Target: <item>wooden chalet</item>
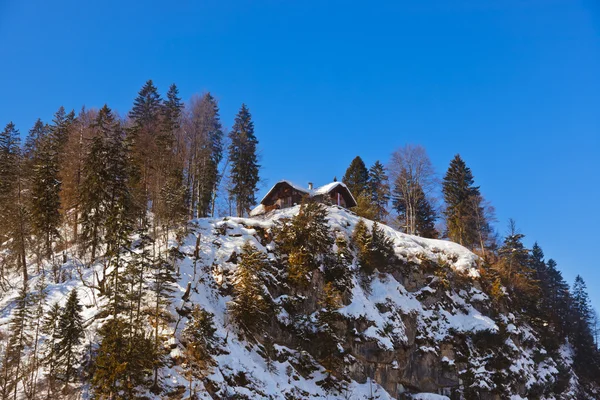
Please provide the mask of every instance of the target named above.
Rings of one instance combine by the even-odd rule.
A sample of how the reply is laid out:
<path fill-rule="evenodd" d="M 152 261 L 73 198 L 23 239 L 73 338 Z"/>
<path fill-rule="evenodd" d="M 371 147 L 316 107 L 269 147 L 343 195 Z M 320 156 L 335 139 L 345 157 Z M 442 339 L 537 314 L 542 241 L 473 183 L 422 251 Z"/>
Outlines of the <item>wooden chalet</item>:
<path fill-rule="evenodd" d="M 319 202 L 331 205 L 337 205 L 346 208 L 350 208 L 357 205 L 356 201 L 345 184 L 341 182 L 333 182 L 315 189 L 310 182 L 308 188 L 303 188 L 288 181 L 282 180 L 274 185 L 264 197 L 261 201 L 259 206 L 250 213 L 253 215 L 258 215 L 275 209 L 288 208 L 296 205 L 301 204 L 303 197 L 307 196 Z"/>

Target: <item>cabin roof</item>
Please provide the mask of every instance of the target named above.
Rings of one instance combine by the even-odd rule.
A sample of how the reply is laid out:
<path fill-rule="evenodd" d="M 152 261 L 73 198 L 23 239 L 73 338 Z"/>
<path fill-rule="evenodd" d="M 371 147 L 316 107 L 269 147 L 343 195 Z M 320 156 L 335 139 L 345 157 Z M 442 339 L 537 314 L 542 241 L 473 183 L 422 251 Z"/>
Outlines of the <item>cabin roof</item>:
<path fill-rule="evenodd" d="M 262 204 L 282 185 L 288 185 L 299 192 L 307 194 L 311 197 L 331 193 L 335 189 L 339 187 L 340 188 L 347 192 L 347 195 L 351 201 L 347 201 L 349 207 L 352 207 L 356 205 L 356 201 L 347 186 L 342 182 L 332 182 L 328 184 L 324 185 L 312 190 L 293 183 L 293 182 L 286 180 L 281 180 L 274 185 L 267 193 L 263 198 L 260 203 Z"/>

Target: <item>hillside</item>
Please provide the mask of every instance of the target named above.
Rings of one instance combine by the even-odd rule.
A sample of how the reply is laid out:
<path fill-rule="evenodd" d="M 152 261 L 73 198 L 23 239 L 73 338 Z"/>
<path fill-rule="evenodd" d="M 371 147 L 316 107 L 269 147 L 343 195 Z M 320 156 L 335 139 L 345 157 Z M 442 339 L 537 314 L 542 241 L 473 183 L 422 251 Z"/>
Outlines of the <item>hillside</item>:
<path fill-rule="evenodd" d="M 190 222 L 186 234 L 157 243 L 159 249 L 178 249 L 181 255 L 176 264 L 177 276 L 173 298 L 168 310 L 173 317 L 170 323 L 158 327 L 169 354 L 159 372 L 162 384 L 160 393 L 142 392 L 148 398 L 188 398 L 191 389 L 202 399 L 244 398 L 251 399 L 387 399 L 406 398 L 429 399 L 513 399 L 528 398 L 561 399 L 575 398 L 578 383 L 571 370 L 571 351 L 567 342 L 555 352 L 540 347 L 537 332 L 514 310 L 499 311 L 492 308 L 489 296 L 483 290 L 478 257 L 460 245 L 451 242 L 410 236 L 382 226 L 385 235 L 392 243 L 397 262 L 392 265 L 382 265 L 367 275 L 361 268 L 352 236 L 359 219 L 356 215 L 338 207 L 327 207 L 329 234 L 336 239 L 332 252 L 340 252 L 337 243 L 349 243 L 344 265 L 348 279 L 341 292 L 340 306 L 329 315 L 326 337 L 335 337 L 340 359 L 330 375 L 320 361 L 328 359 L 324 356 L 323 299 L 326 276 L 323 266 L 312 272 L 306 287 L 296 287 L 288 283 L 284 258 L 273 238 L 279 222 L 296 216 L 300 211 L 297 206 L 252 218 L 197 219 Z M 112 270 L 100 262 L 84 268 L 72 249 L 66 252 L 66 261 L 61 267 L 65 282 L 52 283 L 50 260 L 44 263 L 48 282 L 46 308 L 56 301 L 64 305 L 68 293 L 76 288 L 82 304 L 86 335 L 79 351 L 92 357 L 99 343 L 98 329 L 111 318 L 101 311 L 109 301 L 95 286 L 100 278 Z M 265 324 L 249 335 L 232 319 L 228 307 L 238 283 L 235 278 L 245 243 L 267 256 L 269 266 L 262 279 L 269 307 Z M 182 334 L 196 305 L 211 314 L 213 325 L 210 356 L 214 361 L 203 377 L 188 380 Z M 21 279 L 14 276 L 0 303 L 2 334 L 8 337 Z M 83 384 L 74 384 L 63 394 L 64 398 L 92 397 L 86 364 L 90 360 L 83 356 L 81 372 Z M 146 271 L 144 303 L 152 305 L 152 271 Z M 40 366 L 36 379 L 42 393 L 47 366 Z M 44 272 L 31 276 L 29 288 L 36 287 Z M 150 317 L 145 325 L 149 336 L 155 328 Z M 24 360 L 30 360 L 33 346 L 24 350 Z M 19 398 L 26 398 L 26 391 L 19 389 Z M 40 348 L 47 338 L 40 335 Z M 367 228 L 372 229 L 372 222 L 366 221 Z"/>

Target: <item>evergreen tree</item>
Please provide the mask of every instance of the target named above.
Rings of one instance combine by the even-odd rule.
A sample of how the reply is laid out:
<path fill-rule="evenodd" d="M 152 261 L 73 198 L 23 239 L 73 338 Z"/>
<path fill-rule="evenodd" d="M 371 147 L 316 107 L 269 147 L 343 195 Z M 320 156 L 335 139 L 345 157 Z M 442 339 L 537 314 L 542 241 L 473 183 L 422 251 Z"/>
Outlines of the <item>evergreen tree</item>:
<path fill-rule="evenodd" d="M 128 151 L 120 124 L 115 119 L 110 109 L 105 105 L 99 112 L 94 125 L 96 133 L 92 140 L 91 146 L 83 168 L 84 175 L 82 189 L 82 233 L 84 245 L 91 248 L 92 260 L 96 255 L 96 248 L 100 243 L 102 229 L 105 233 L 104 240 L 107 246 L 107 255 L 113 255 L 120 251 L 121 246 L 125 245 L 133 228 L 133 214 L 134 206 L 130 191 L 129 179 L 131 172 L 129 164 Z"/>
<path fill-rule="evenodd" d="M 242 249 L 242 253 L 240 257 L 240 261 L 233 275 L 234 293 L 232 300 L 228 304 L 228 311 L 244 332 L 250 335 L 260 333 L 261 326 L 265 323 L 269 307 L 267 300 L 267 296 L 262 279 L 265 271 L 268 267 L 268 260 L 265 254 L 256 249 L 248 241 Z"/>
<path fill-rule="evenodd" d="M 25 390 L 24 381 L 26 372 L 23 363 L 23 358 L 26 350 L 32 343 L 32 337 L 28 329 L 31 321 L 31 299 L 26 284 L 19 292 L 19 294 L 15 302 L 15 307 L 9 325 L 10 332 L 2 366 L 2 399 L 8 399 L 10 395 L 16 400 L 20 382 Z"/>
<path fill-rule="evenodd" d="M 591 327 L 592 312 L 586 285 L 582 277 L 578 275 L 575 280 L 572 290 L 571 319 L 571 340 L 575 350 L 574 363 L 574 367 L 579 377 L 588 382 L 594 382 L 599 383 L 600 378 L 600 356 L 597 348 L 594 343 Z"/>
<path fill-rule="evenodd" d="M 331 260 L 333 241 L 327 221 L 327 210 L 322 204 L 304 200 L 301 206 L 299 213 L 289 220 L 282 221 L 275 229 L 274 237 L 278 247 L 279 257 L 288 265 L 288 279 L 296 286 L 306 286 L 310 280 L 311 273 L 322 265 L 326 265 Z"/>
<path fill-rule="evenodd" d="M 473 200 L 480 198 L 479 187 L 474 186 L 474 181 L 472 173 L 458 153 L 451 162 L 448 170 L 443 180 L 443 185 L 442 189 L 446 206 L 445 213 L 449 239 L 471 248 L 479 241 L 478 236 L 476 220 L 477 212 L 476 208 L 480 207 L 477 201 Z"/>
<path fill-rule="evenodd" d="M 359 196 L 364 192 L 369 190 L 369 172 L 360 156 L 356 156 L 352 161 L 350 165 L 347 169 L 342 179 L 342 181 L 348 188 L 355 198 Z"/>
<path fill-rule="evenodd" d="M 357 205 L 352 209 L 354 213 L 363 218 L 371 220 L 378 220 L 379 216 L 378 217 L 379 210 L 377 206 L 373 201 L 368 192 L 364 191 L 356 198 Z"/>
<path fill-rule="evenodd" d="M 43 319 L 45 312 L 45 308 L 47 296 L 47 287 L 44 274 L 37 281 L 34 292 L 31 296 L 31 305 L 33 310 L 32 315 L 32 322 L 29 328 L 32 332 L 32 348 L 29 349 L 29 357 L 28 368 L 31 374 L 28 380 L 28 385 L 25 385 L 25 392 L 27 397 L 36 399 L 38 386 L 37 383 L 38 371 L 40 364 L 39 349 L 40 339 L 43 329 Z"/>
<path fill-rule="evenodd" d="M 154 129 L 156 124 L 159 120 L 160 115 L 163 110 L 162 107 L 162 100 L 155 85 L 154 85 L 152 80 L 148 80 L 139 91 L 138 95 L 134 101 L 134 105 L 129 113 L 129 116 L 138 127 Z"/>
<path fill-rule="evenodd" d="M 547 276 L 546 287 L 546 294 L 543 296 L 545 304 L 553 320 L 555 327 L 562 336 L 569 330 L 569 309 L 571 298 L 569 285 L 564 279 L 561 272 L 557 269 L 557 264 L 552 258 L 546 263 L 547 267 L 546 272 Z"/>
<path fill-rule="evenodd" d="M 382 272 L 386 271 L 397 263 L 397 258 L 395 254 L 393 241 L 388 237 L 380 226 L 375 221 L 370 232 L 362 219 L 356 225 L 352 236 L 354 244 L 357 250 L 358 260 L 362 269 L 369 275 L 373 273 L 376 269 Z"/>
<path fill-rule="evenodd" d="M 135 173 L 131 175 L 131 195 L 139 217 L 143 218 L 147 208 L 148 201 L 151 201 L 152 207 L 156 207 L 161 185 L 164 181 L 163 176 L 162 164 L 157 165 L 157 160 L 161 160 L 160 154 L 165 150 L 158 147 L 158 141 L 169 139 L 164 135 L 162 118 L 163 114 L 163 102 L 152 80 L 148 80 L 139 91 L 129 115 L 133 125 L 129 131 L 128 139 L 131 150 L 131 166 Z"/>
<path fill-rule="evenodd" d="M 231 167 L 230 178 L 232 182 L 232 187 L 229 192 L 231 197 L 235 198 L 237 215 L 242 216 L 250 210 L 251 206 L 256 203 L 255 194 L 257 190 L 257 185 L 259 181 L 259 168 L 257 150 L 258 141 L 255 136 L 254 131 L 254 125 L 251 119 L 251 115 L 245 104 L 243 104 L 235 119 L 235 123 L 229 135 L 230 140 L 229 151 L 229 160 Z"/>
<path fill-rule="evenodd" d="M 57 330 L 57 341 L 55 345 L 56 356 L 55 360 L 59 379 L 67 384 L 71 382 L 76 374 L 80 356 L 78 349 L 82 341 L 84 333 L 82 311 L 82 307 L 79 301 L 76 289 L 73 289 L 70 293 L 64 308 L 61 313 L 58 323 Z"/>
<path fill-rule="evenodd" d="M 30 150 L 31 176 L 31 214 L 34 233 L 43 238 L 45 256 L 50 257 L 52 250 L 52 243 L 59 235 L 59 227 L 61 222 L 60 207 L 60 194 L 61 184 L 59 178 L 59 144 L 54 136 L 50 134 L 50 128 L 46 126 L 41 129 L 40 136 L 35 139 L 36 145 Z M 38 120 L 39 125 L 42 122 Z"/>
<path fill-rule="evenodd" d="M 422 188 L 420 194 L 418 197 L 416 212 L 416 231 L 417 235 L 427 238 L 436 238 L 439 236 L 437 231 L 435 228 L 435 222 L 437 219 L 437 214 L 430 202 L 422 191 Z"/>
<path fill-rule="evenodd" d="M 343 292 L 351 289 L 352 285 L 351 267 L 353 260 L 347 241 L 343 235 L 336 235 L 335 244 L 336 253 L 331 262 L 326 262 L 324 272 L 325 281 L 333 284 L 335 288 L 341 292 Z"/>
<path fill-rule="evenodd" d="M 61 306 L 57 303 L 53 303 L 43 320 L 42 331 L 47 337 L 44 343 L 43 352 L 43 363 L 46 368 L 47 392 L 46 398 L 52 398 L 53 393 L 57 390 L 56 386 L 58 371 L 58 356 L 59 352 L 58 348 L 59 334 L 59 322 L 62 312 Z"/>
<path fill-rule="evenodd" d="M 185 203 L 187 194 L 183 180 L 184 176 L 181 154 L 184 150 L 183 145 L 178 143 L 177 136 L 180 129 L 180 123 L 183 107 L 176 85 L 172 83 L 167 94 L 167 98 L 163 105 L 162 128 L 157 138 L 158 156 L 157 165 L 160 173 L 158 185 L 158 196 L 155 200 L 154 209 L 158 225 L 160 225 L 167 231 L 173 223 L 185 220 Z"/>
<path fill-rule="evenodd" d="M 108 321 L 100 328 L 98 332 L 102 339 L 98 348 L 94 363 L 94 373 L 91 379 L 94 395 L 100 399 L 126 399 L 139 398 L 140 394 L 151 384 L 150 378 L 152 371 L 154 356 L 152 350 L 153 346 L 150 338 L 143 333 L 137 332 L 137 328 L 132 326 L 120 317 Z"/>
<path fill-rule="evenodd" d="M 390 198 L 390 187 L 388 181 L 388 177 L 386 173 L 385 168 L 378 159 L 369 170 L 369 186 L 371 197 L 371 202 L 376 209 L 376 221 L 383 222 L 388 214 L 387 208 Z"/>
<path fill-rule="evenodd" d="M 218 345 L 215 334 L 216 330 L 213 320 L 213 315 L 196 305 L 191 312 L 189 319 L 181 335 L 181 342 L 184 347 L 184 374 L 189 382 L 189 399 L 195 399 L 197 391 L 193 384 L 195 380 L 201 380 L 207 376 L 216 363 L 212 356 L 217 353 Z"/>
<path fill-rule="evenodd" d="M 23 159 L 20 149 L 20 139 L 19 132 L 11 121 L 0 134 L 0 210 L 0 243 L 5 244 L 8 250 L 5 261 L 14 263 L 17 269 L 21 269 L 23 273 L 23 280 L 25 284 L 28 278 L 25 245 L 28 234 L 28 211 L 25 206 L 24 189 Z M 4 263 L 0 263 L 0 267 L 4 273 Z M 6 277 L 2 272 L 1 277 Z"/>
<path fill-rule="evenodd" d="M 164 350 L 163 342 L 167 339 L 161 329 L 167 327 L 169 323 L 174 321 L 173 317 L 168 310 L 175 290 L 176 274 L 174 264 L 170 263 L 168 259 L 164 258 L 161 253 L 155 259 L 152 266 L 153 279 L 152 286 L 152 290 L 154 294 L 154 308 L 152 317 L 154 326 L 154 354 L 156 355 L 154 371 L 154 380 L 153 387 L 155 391 L 159 389 L 158 373 L 158 369 L 164 364 L 167 354 Z"/>
<path fill-rule="evenodd" d="M 334 374 L 339 375 L 340 369 L 343 365 L 344 352 L 341 350 L 344 339 L 336 333 L 335 324 L 339 317 L 337 311 L 342 305 L 342 300 L 341 293 L 336 289 L 332 283 L 328 283 L 324 286 L 322 295 L 319 301 L 320 310 L 317 314 L 317 330 L 319 358 L 319 362 L 324 368 L 327 375 L 320 384 L 329 389 L 335 388 L 337 383 L 333 377 Z"/>
<path fill-rule="evenodd" d="M 107 152 L 103 137 L 100 132 L 96 132 L 91 142 L 87 156 L 84 162 L 82 170 L 83 174 L 81 190 L 82 232 L 82 242 L 84 250 L 91 248 L 91 258 L 93 261 L 96 257 L 96 249 L 100 245 L 101 237 L 101 232 L 106 220 L 105 210 L 107 198 L 105 188 L 109 179 L 106 166 Z M 102 115 L 99 113 L 98 118 Z"/>
<path fill-rule="evenodd" d="M 535 278 L 535 272 L 530 266 L 530 255 L 529 251 L 522 242 L 524 235 L 518 232 L 514 221 L 510 219 L 509 228 L 509 233 L 505 238 L 502 247 L 498 250 L 499 261 L 494 265 L 494 269 L 500 274 L 502 281 L 508 289 L 510 294 L 514 294 L 513 301 L 527 311 L 531 312 L 536 299 L 539 293 L 539 289 L 538 282 Z"/>

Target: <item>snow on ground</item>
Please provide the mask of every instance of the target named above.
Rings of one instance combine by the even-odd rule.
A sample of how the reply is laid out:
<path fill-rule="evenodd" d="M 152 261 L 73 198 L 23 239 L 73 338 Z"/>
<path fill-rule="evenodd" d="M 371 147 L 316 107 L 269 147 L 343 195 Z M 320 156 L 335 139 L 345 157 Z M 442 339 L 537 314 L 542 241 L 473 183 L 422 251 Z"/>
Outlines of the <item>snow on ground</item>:
<path fill-rule="evenodd" d="M 191 222 L 191 232 L 178 247 L 185 257 L 178 265 L 180 275 L 172 309 L 173 315 L 178 316 L 174 309 L 184 306 L 181 297 L 190 283 L 192 288 L 187 306 L 198 305 L 213 314 L 217 337 L 223 342 L 224 354 L 216 356 L 218 364 L 208 378 L 218 387 L 226 387 L 233 377 L 245 374 L 249 383 L 243 387 L 237 386 L 224 389 L 227 394 L 243 394 L 254 399 L 285 399 L 287 394 L 318 399 L 348 398 L 355 399 L 368 399 L 374 391 L 380 400 L 392 398 L 374 382 L 350 382 L 345 394 L 332 395 L 316 383 L 325 376 L 322 368 L 305 378 L 288 362 L 274 362 L 269 367 L 256 346 L 240 339 L 233 324 L 228 320 L 227 303 L 231 298 L 221 295 L 219 288 L 228 284 L 227 276 L 237 266 L 229 260 L 233 253 L 239 253 L 248 240 L 258 249 L 264 252 L 271 250 L 273 245 L 263 246 L 257 238 L 257 229 L 271 229 L 278 220 L 296 215 L 300 208 L 296 206 L 252 218 L 197 219 Z M 372 279 L 369 290 L 364 290 L 354 277 L 350 303 L 340 309 L 339 313 L 348 318 L 364 318 L 369 325 L 360 335 L 366 340 L 375 340 L 382 349 L 393 350 L 395 346 L 408 343 L 406 328 L 400 316 L 409 315 L 415 316 L 419 330 L 428 344 L 421 347 L 422 351 L 439 355 L 437 344 L 455 332 L 498 331 L 498 325 L 475 309 L 469 302 L 487 300 L 487 296 L 474 287 L 459 293 L 445 293 L 449 304 L 444 308 L 436 304 L 426 307 L 418 296 L 434 295 L 436 290 L 428 286 L 415 293 L 410 292 L 390 274 L 377 274 Z M 460 245 L 448 241 L 428 239 L 407 235 L 381 224 L 386 234 L 393 240 L 396 253 L 402 260 L 419 265 L 422 259 L 444 264 L 472 278 L 478 277 L 478 257 Z M 57 301 L 63 303 L 71 290 L 77 288 L 82 304 L 89 331 L 94 332 L 100 322 L 95 317 L 104 300 L 94 288 L 83 286 L 80 277 L 89 284 L 94 284 L 96 275 L 102 273 L 102 265 L 98 263 L 89 268 L 79 268 L 82 263 L 73 257 L 62 267 L 71 272 L 71 279 L 62 284 L 48 284 L 49 304 Z M 327 208 L 331 229 L 350 237 L 359 218 L 347 210 L 335 206 Z M 6 331 L 16 294 L 16 289 L 0 300 L 0 329 Z M 531 363 L 531 355 L 526 354 L 512 366 L 532 375 L 554 373 L 554 365 L 548 364 L 535 371 Z M 163 379 L 171 386 L 188 386 L 179 366 L 163 369 Z M 175 326 L 168 327 L 176 344 L 186 321 L 185 317 Z M 448 400 L 445 396 L 421 392 L 412 398 L 424 400 Z M 510 323 L 508 331 L 516 333 L 520 329 L 513 325 L 514 316 L 500 316 Z M 276 345 L 277 351 L 300 357 L 296 350 Z M 201 251 L 197 260 L 193 257 L 198 237 Z M 561 350 L 565 359 L 571 356 L 570 348 L 564 346 Z M 488 375 L 481 364 L 479 374 Z M 85 341 L 98 340 L 89 334 Z M 40 276 L 33 275 L 32 287 Z M 180 349 L 174 349 L 172 355 L 180 355 Z M 449 365 L 455 362 L 444 357 Z M 365 221 L 370 229 L 373 222 Z M 286 315 L 279 315 L 281 321 Z"/>

